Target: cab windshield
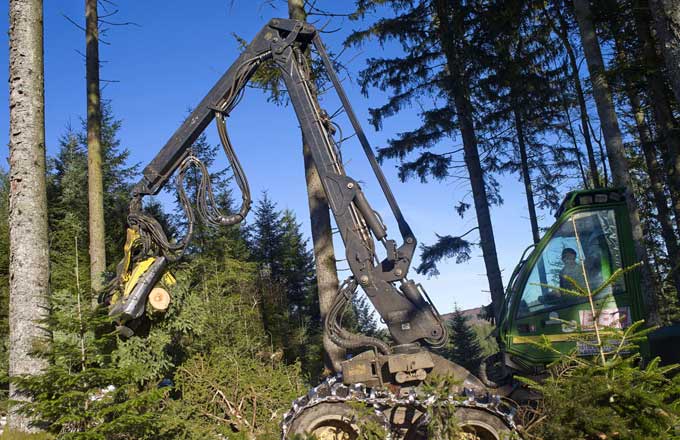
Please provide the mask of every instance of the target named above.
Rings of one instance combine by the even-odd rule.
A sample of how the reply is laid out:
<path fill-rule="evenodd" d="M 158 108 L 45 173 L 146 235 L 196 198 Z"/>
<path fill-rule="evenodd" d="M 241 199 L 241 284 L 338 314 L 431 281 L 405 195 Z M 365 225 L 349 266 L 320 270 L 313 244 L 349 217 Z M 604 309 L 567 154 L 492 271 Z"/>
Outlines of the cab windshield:
<path fill-rule="evenodd" d="M 591 292 L 603 285 L 616 270 L 621 267 L 621 253 L 613 209 L 576 213 L 567 218 L 555 232 L 535 262 L 523 289 L 517 314 L 519 318 L 542 312 L 548 309 L 555 309 L 586 301 L 587 297 L 568 293 L 564 289 L 574 291 L 589 288 Z M 598 297 L 624 292 L 624 279 L 620 278 L 600 292 Z"/>

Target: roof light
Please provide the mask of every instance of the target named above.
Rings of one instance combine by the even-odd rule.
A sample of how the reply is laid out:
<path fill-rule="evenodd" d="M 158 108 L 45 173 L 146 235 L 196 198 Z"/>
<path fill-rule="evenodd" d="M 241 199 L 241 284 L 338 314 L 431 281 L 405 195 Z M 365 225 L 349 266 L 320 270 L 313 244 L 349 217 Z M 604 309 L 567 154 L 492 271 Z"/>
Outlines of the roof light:
<path fill-rule="evenodd" d="M 582 195 L 580 196 L 579 197 L 579 205 L 588 205 L 593 203 L 593 197 L 590 195 Z"/>

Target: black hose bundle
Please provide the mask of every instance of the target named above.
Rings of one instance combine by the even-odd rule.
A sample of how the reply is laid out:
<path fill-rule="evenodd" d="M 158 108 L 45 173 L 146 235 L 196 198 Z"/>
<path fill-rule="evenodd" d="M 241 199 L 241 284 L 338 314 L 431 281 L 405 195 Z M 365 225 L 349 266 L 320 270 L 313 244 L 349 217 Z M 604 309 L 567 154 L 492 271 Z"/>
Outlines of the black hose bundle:
<path fill-rule="evenodd" d="M 334 299 L 324 325 L 325 332 L 334 343 L 343 348 L 351 350 L 363 348 L 374 348 L 383 354 L 387 354 L 391 353 L 391 347 L 386 343 L 379 339 L 368 336 L 350 332 L 342 327 L 342 320 L 347 308 L 355 294 L 357 289 L 357 283 L 354 277 L 350 277 L 342 283 Z"/>

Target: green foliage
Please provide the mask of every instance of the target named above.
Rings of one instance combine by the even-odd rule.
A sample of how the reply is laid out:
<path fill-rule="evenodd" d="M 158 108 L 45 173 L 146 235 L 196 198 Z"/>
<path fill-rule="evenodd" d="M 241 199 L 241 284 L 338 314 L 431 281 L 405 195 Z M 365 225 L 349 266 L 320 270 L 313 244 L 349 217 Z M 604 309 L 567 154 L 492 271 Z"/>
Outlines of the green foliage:
<path fill-rule="evenodd" d="M 586 359 L 573 353 L 562 357 L 552 368 L 549 377 L 541 384 L 523 378 L 526 383 L 542 394 L 541 407 L 542 416 L 527 431 L 539 438 L 562 439 L 616 438 L 621 439 L 671 439 L 678 438 L 680 426 L 680 377 L 677 373 L 678 365 L 661 366 L 658 358 L 642 366 L 639 355 L 623 356 L 619 353 L 608 354 L 604 366 L 599 362 L 599 358 Z M 627 336 L 621 335 L 623 340 L 636 336 L 634 332 L 628 332 Z"/>
<path fill-rule="evenodd" d="M 174 402 L 171 410 L 178 417 L 189 416 L 191 428 L 199 432 L 209 426 L 211 433 L 229 435 L 229 438 L 274 438 L 278 431 L 281 418 L 293 399 L 304 392 L 305 385 L 301 378 L 299 367 L 286 365 L 279 360 L 266 357 L 249 357 L 232 347 L 222 347 L 214 352 L 205 354 L 197 354 L 183 363 L 175 376 L 176 388 L 183 398 Z"/>
<path fill-rule="evenodd" d="M 484 357 L 486 357 L 499 352 L 499 348 L 495 338 L 493 337 L 492 333 L 495 327 L 488 321 L 481 320 L 474 323 L 471 326 L 477 337 Z"/>
<path fill-rule="evenodd" d="M 179 428 L 185 438 L 210 438 L 220 434 L 227 435 L 231 438 L 271 438 L 277 435 L 280 418 L 295 397 L 303 392 L 305 385 L 298 365 L 285 363 L 280 351 L 274 350 L 265 331 L 256 286 L 256 264 L 231 259 L 217 260 L 202 256 L 183 265 L 177 274 L 178 284 L 172 289 L 173 303 L 163 319 L 154 319 L 148 339 L 166 340 L 168 344 L 160 349 L 172 366 L 165 374 L 175 383 L 176 399 L 167 401 L 166 422 Z M 159 351 L 159 346 L 146 351 L 146 356 Z"/>
<path fill-rule="evenodd" d="M 79 256 L 79 274 L 82 285 L 89 285 L 87 178 L 87 139 L 86 120 L 78 131 L 69 125 L 59 143 L 59 150 L 54 158 L 48 159 L 48 217 L 50 233 L 51 285 L 56 289 L 61 289 L 70 284 L 73 273 L 72 258 L 74 241 L 77 237 Z M 102 173 L 104 189 L 104 215 L 106 219 L 106 254 L 109 268 L 113 267 L 121 257 L 125 238 L 126 222 L 131 182 L 137 171 L 137 166 L 127 166 L 129 151 L 121 147 L 118 135 L 123 123 L 114 117 L 110 102 L 104 101 L 102 107 Z"/>
<path fill-rule="evenodd" d="M 462 366 L 470 371 L 475 375 L 483 358 L 483 352 L 477 334 L 468 323 L 468 317 L 463 314 L 457 307 L 451 319 L 447 323 L 449 331 L 449 341 L 445 347 L 441 350 L 441 354 L 448 359 Z"/>
<path fill-rule="evenodd" d="M 680 377 L 677 373 L 680 365 L 661 366 L 659 357 L 644 365 L 638 350 L 639 346 L 655 328 L 642 329 L 643 321 L 639 321 L 625 329 L 598 326 L 599 310 L 594 310 L 594 322 L 597 340 L 593 341 L 591 335 L 580 339 L 577 343 L 595 346 L 599 356 L 581 357 L 576 350 L 565 354 L 554 348 L 545 336 L 540 347 L 557 355 L 559 359 L 552 364 L 548 378 L 542 384 L 526 378 L 519 378 L 541 394 L 542 416 L 526 430 L 539 438 L 572 439 L 605 438 L 636 439 L 673 439 L 680 435 Z M 601 285 L 593 288 L 581 286 L 574 278 L 566 277 L 572 286 L 568 288 L 556 288 L 564 294 L 588 297 L 592 304 L 592 298 L 614 283 L 627 272 L 637 269 L 639 264 L 623 269 L 618 269 Z"/>
<path fill-rule="evenodd" d="M 432 405 L 428 407 L 427 415 L 430 421 L 427 426 L 427 430 L 428 438 L 457 438 L 461 433 L 461 429 L 458 421 L 455 415 L 455 408 L 449 405 Z M 429 376 L 423 389 L 422 393 L 427 396 L 431 395 L 435 396 L 439 399 L 446 400 L 449 395 L 459 395 L 460 382 L 451 376 Z"/>
<path fill-rule="evenodd" d="M 5 429 L 1 435 L 0 433 L 0 440 L 53 440 L 54 438 L 53 436 L 47 433 L 24 433 Z"/>
<path fill-rule="evenodd" d="M 156 434 L 162 431 L 161 421 L 155 416 L 161 407 L 164 392 L 154 387 L 135 383 L 131 379 L 132 370 L 116 364 L 109 352 L 115 343 L 116 336 L 112 332 L 106 311 L 99 308 L 91 311 L 89 297 L 76 289 L 54 292 L 52 299 L 52 308 L 48 325 L 53 334 L 50 343 L 37 345 L 41 353 L 51 361 L 42 375 L 13 378 L 16 385 L 32 398 L 31 402 L 21 405 L 21 411 L 31 415 L 35 424 L 60 438 L 87 439 L 119 439 L 172 438 L 172 434 L 165 437 Z"/>
<path fill-rule="evenodd" d="M 260 295 L 260 306 L 265 327 L 275 350 L 281 350 L 289 363 L 298 359 L 302 362 L 303 370 L 311 377 L 317 377 L 321 370 L 321 325 L 318 298 L 314 282 L 313 261 L 312 253 L 307 248 L 307 242 L 303 237 L 294 214 L 288 210 L 281 212 L 265 193 L 256 206 L 254 222 L 251 227 L 249 241 L 253 259 L 258 266 L 258 291 Z"/>

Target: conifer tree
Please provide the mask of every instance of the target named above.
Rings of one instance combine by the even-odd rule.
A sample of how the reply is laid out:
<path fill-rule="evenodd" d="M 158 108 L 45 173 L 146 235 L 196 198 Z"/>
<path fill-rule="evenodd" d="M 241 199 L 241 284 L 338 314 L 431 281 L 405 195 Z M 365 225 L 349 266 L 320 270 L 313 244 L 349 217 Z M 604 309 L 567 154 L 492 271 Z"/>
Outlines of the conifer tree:
<path fill-rule="evenodd" d="M 339 287 L 329 205 L 318 173 L 312 159 L 311 151 L 307 143 L 302 138 L 302 151 L 305 177 L 307 188 L 311 233 L 316 273 L 316 286 L 321 320 L 324 320 L 332 304 L 333 299 Z M 287 97 L 280 71 L 267 65 L 260 68 L 250 80 L 270 93 L 269 100 L 279 105 L 287 105 Z M 331 371 L 343 358 L 344 350 L 325 336 L 323 340 L 324 352 L 324 364 L 327 370 Z M 306 8 L 315 9 L 315 5 L 301 0 L 287 0 L 289 18 L 302 21 L 307 21 L 307 12 Z M 315 63 L 311 61 L 311 80 L 320 83 L 320 75 L 316 74 Z"/>
<path fill-rule="evenodd" d="M 383 106 L 371 110 L 371 123 L 379 130 L 383 119 L 392 116 L 422 97 L 433 100 L 434 108 L 423 110 L 420 115 L 423 125 L 415 130 L 402 133 L 378 151 L 380 159 L 393 158 L 400 160 L 400 176 L 403 180 L 414 175 L 424 180 L 430 177 L 440 180 L 450 178 L 455 168 L 455 154 L 462 152 L 467 176 L 458 176 L 469 180 L 477 219 L 479 237 L 495 314 L 499 313 L 503 298 L 503 287 L 497 256 L 489 205 L 502 202 L 497 190 L 497 183 L 485 167 L 484 159 L 488 153 L 475 126 L 477 117 L 473 94 L 473 84 L 480 78 L 480 48 L 469 36 L 476 35 L 478 28 L 478 10 L 474 4 L 441 0 L 423 0 L 416 2 L 358 0 L 355 17 L 364 17 L 383 5 L 393 10 L 394 16 L 381 18 L 364 30 L 355 32 L 347 39 L 347 44 L 358 45 L 368 39 L 375 38 L 382 44 L 393 40 L 399 43 L 404 53 L 391 58 L 370 58 L 366 69 L 361 72 L 360 81 L 364 94 L 371 86 L 394 93 Z M 462 237 L 441 236 L 434 246 L 439 252 L 429 252 L 426 247 L 421 258 L 427 263 L 421 268 L 434 274 L 437 257 L 459 255 L 461 260 L 469 258 L 470 243 Z M 450 143 L 459 132 L 464 148 L 438 153 L 432 149 L 440 143 Z M 413 161 L 407 161 L 408 154 L 424 149 Z M 470 204 L 462 203 L 459 212 L 463 212 Z"/>
<path fill-rule="evenodd" d="M 10 248 L 9 239 L 9 177 L 6 171 L 0 170 L 0 374 L 6 378 L 8 374 L 9 332 L 9 253 Z M 6 392 L 8 383 L 0 383 L 0 389 Z"/>
<path fill-rule="evenodd" d="M 79 242 L 80 268 L 87 273 L 81 274 L 83 283 L 89 284 L 88 230 L 87 181 L 87 160 L 86 156 L 87 138 L 85 121 L 80 131 L 68 126 L 60 140 L 57 155 L 48 161 L 48 216 L 51 234 L 52 281 L 55 288 L 60 288 L 64 283 L 68 284 L 72 271 L 69 264 L 64 263 L 73 252 L 73 240 L 77 235 Z M 105 101 L 102 110 L 102 141 L 104 196 L 104 210 L 106 219 L 106 239 L 107 261 L 116 262 L 122 257 L 131 182 L 137 171 L 137 165 L 127 165 L 129 151 L 121 147 L 118 133 L 121 127 L 121 121 L 115 118 L 110 102 Z"/>
<path fill-rule="evenodd" d="M 99 35 L 98 0 L 86 0 L 85 5 L 86 27 L 86 80 L 87 102 L 87 135 L 88 179 L 89 234 L 90 276 L 91 288 L 98 293 L 104 286 L 104 273 L 106 266 L 105 230 L 104 211 L 104 190 L 102 174 L 102 119 L 101 96 L 99 76 L 100 61 L 99 56 Z"/>
<path fill-rule="evenodd" d="M 49 283 L 47 200 L 46 192 L 44 62 L 43 49 L 43 0 L 11 0 L 9 4 L 9 119 L 10 126 L 9 147 L 9 177 L 10 181 L 9 226 L 10 248 L 10 336 L 9 371 L 10 378 L 26 375 L 36 375 L 46 366 L 46 362 L 33 354 L 33 345 L 35 340 L 45 336 L 45 331 L 41 324 L 47 314 Z M 33 429 L 30 425 L 31 419 L 14 412 L 14 405 L 8 421 L 9 428 L 27 432 Z M 10 398 L 14 400 L 24 400 L 28 397 L 13 382 L 10 386 Z"/>
<path fill-rule="evenodd" d="M 313 375 L 318 374 L 319 358 L 313 357 L 320 355 L 318 344 L 322 334 L 322 325 L 313 276 L 313 260 L 293 213 L 288 210 L 281 212 L 276 209 L 276 205 L 265 193 L 256 206 L 254 220 L 250 230 L 250 246 L 252 258 L 259 265 L 262 315 L 266 329 L 270 335 L 274 346 L 283 350 L 286 358 L 289 362 L 299 358 L 304 362 L 303 369 Z"/>
<path fill-rule="evenodd" d="M 666 67 L 666 75 L 672 86 L 676 102 L 680 102 L 680 9 L 675 1 L 669 0 L 651 0 L 648 6 L 653 15 L 657 34 L 659 39 Z"/>
<path fill-rule="evenodd" d="M 608 159 L 612 172 L 612 185 L 631 188 L 630 167 L 625 154 L 621 132 L 613 102 L 611 90 L 605 75 L 605 68 L 600 47 L 595 29 L 589 2 L 585 0 L 574 0 L 574 13 L 578 21 L 582 44 L 588 67 L 601 126 L 607 150 Z M 647 252 L 643 245 L 644 237 L 638 207 L 633 195 L 627 192 L 626 199 L 629 211 L 635 249 L 637 258 L 644 263 L 648 262 Z M 658 319 L 658 313 L 652 276 L 648 266 L 644 264 L 641 269 L 649 321 L 655 323 Z"/>
<path fill-rule="evenodd" d="M 460 309 L 456 308 L 451 319 L 447 323 L 449 327 L 449 342 L 442 352 L 443 356 L 452 361 L 466 368 L 475 375 L 483 358 L 483 351 L 475 332 L 468 323 L 468 317 L 463 314 Z"/>
<path fill-rule="evenodd" d="M 479 81 L 480 94 L 484 99 L 483 104 L 489 109 L 481 118 L 481 125 L 493 133 L 491 142 L 498 145 L 495 149 L 499 170 L 518 172 L 524 185 L 533 240 L 538 243 L 540 236 L 536 206 L 555 210 L 561 200 L 558 187 L 566 178 L 565 169 L 574 165 L 570 149 L 546 143 L 544 139 L 548 133 L 556 135 L 563 122 L 563 104 L 566 90 L 565 71 L 562 65 L 553 63 L 555 55 L 560 53 L 559 43 L 552 38 L 550 23 L 546 21 L 540 7 L 533 2 L 523 2 L 512 4 L 500 1 L 496 8 L 505 8 L 505 14 L 488 13 L 481 16 L 483 34 L 480 40 L 492 42 L 482 62 L 488 73 Z"/>
<path fill-rule="evenodd" d="M 576 25 L 566 12 L 565 3 L 561 0 L 556 0 L 545 4 L 543 11 L 547 21 L 564 49 L 565 57 L 565 64 L 568 68 L 568 73 L 573 91 L 573 97 L 565 100 L 565 117 L 570 118 L 569 112 L 573 104 L 577 105 L 580 125 L 579 132 L 584 141 L 588 162 L 588 175 L 584 182 L 585 187 L 600 187 L 603 183 L 598 166 L 594 147 L 586 93 L 583 87 L 577 55 L 577 47 L 571 42 L 571 36 L 574 32 Z M 576 136 L 569 120 L 569 133 L 576 143 Z"/>

